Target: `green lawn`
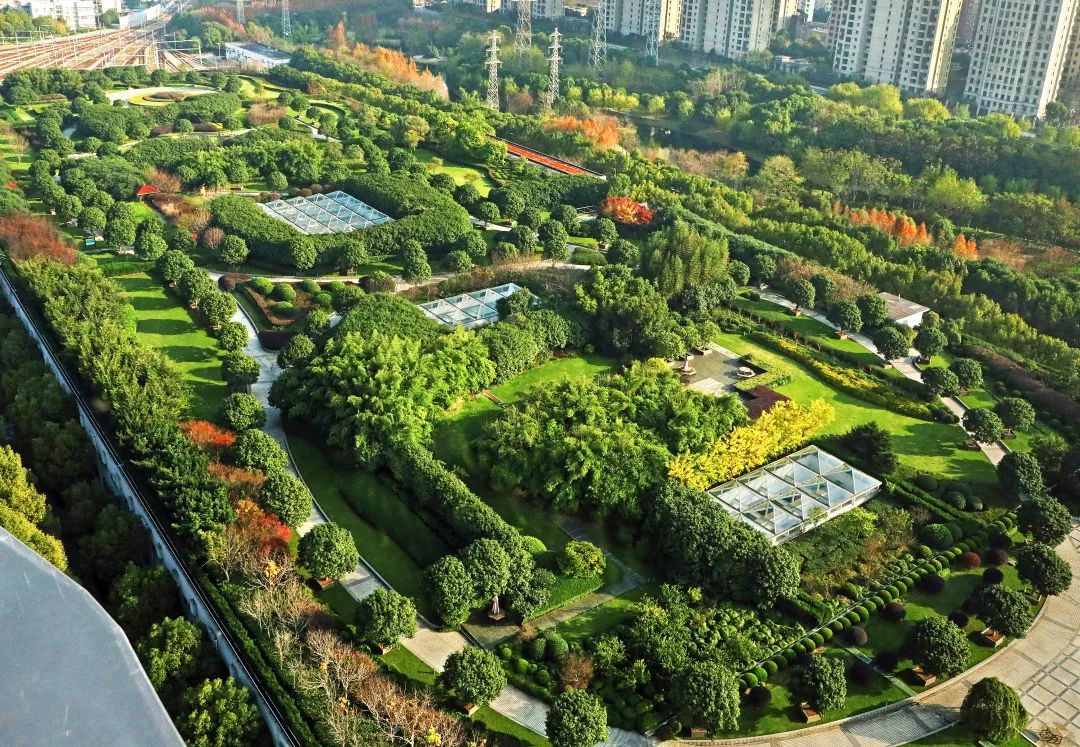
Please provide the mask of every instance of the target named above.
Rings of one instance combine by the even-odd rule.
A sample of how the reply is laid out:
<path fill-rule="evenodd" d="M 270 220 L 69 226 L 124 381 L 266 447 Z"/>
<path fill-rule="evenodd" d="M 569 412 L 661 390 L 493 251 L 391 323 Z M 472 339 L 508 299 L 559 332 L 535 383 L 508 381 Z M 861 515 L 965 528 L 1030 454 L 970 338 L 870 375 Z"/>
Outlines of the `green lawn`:
<path fill-rule="evenodd" d="M 137 316 L 137 335 L 141 342 L 163 353 L 174 362 L 193 391 L 191 414 L 199 419 L 213 419 L 229 391 L 221 377 L 219 350 L 216 340 L 197 324 L 193 314 L 155 280 L 141 273 L 114 279 L 123 289 Z"/>
<path fill-rule="evenodd" d="M 584 612 L 557 626 L 557 632 L 569 642 L 584 642 L 609 631 L 632 619 L 634 604 L 647 594 L 656 594 L 659 584 L 650 583 L 638 587 L 601 605 Z"/>
<path fill-rule="evenodd" d="M 867 365 L 881 365 L 881 359 L 858 343 L 850 339 L 838 337 L 833 329 L 808 316 L 795 316 L 788 309 L 766 300 L 754 301 L 740 294 L 735 300 L 735 306 L 750 311 L 772 322 L 781 324 L 787 329 L 805 338 L 812 337 L 825 346 L 843 354 L 854 357 Z"/>
<path fill-rule="evenodd" d="M 746 705 L 742 708 L 739 719 L 740 728 L 737 732 L 725 735 L 731 737 L 744 737 L 783 732 L 807 726 L 799 717 L 797 709 L 800 699 L 790 690 L 796 676 L 796 669 L 788 669 L 777 674 L 765 683 L 772 693 L 771 702 L 761 709 Z M 839 720 L 902 700 L 906 697 L 902 691 L 881 675 L 865 686 L 849 682 L 847 699 L 843 708 L 823 714 L 819 724 Z M 821 655 L 843 658 L 846 670 L 856 661 L 851 654 L 840 649 L 831 649 Z"/>
<path fill-rule="evenodd" d="M 901 463 L 915 469 L 954 478 L 961 478 L 982 490 L 988 498 L 1000 491 L 994 468 L 980 451 L 967 450 L 964 446 L 965 435 L 960 426 L 914 419 L 838 391 L 815 377 L 797 363 L 760 346 L 742 335 L 722 333 L 715 341 L 738 354 L 751 353 L 767 367 L 779 363 L 794 369 L 794 381 L 776 388 L 779 392 L 800 402 L 822 399 L 834 407 L 836 418 L 821 431 L 819 435 L 838 435 L 850 430 L 853 426 L 868 422 L 876 422 L 892 434 L 894 449 Z"/>
<path fill-rule="evenodd" d="M 911 745 L 929 747 L 970 747 L 979 743 L 984 737 L 965 724 L 958 724 L 937 733 L 909 743 Z M 1003 742 L 995 742 L 996 747 L 1030 747 L 1031 743 L 1022 737 L 1018 736 Z"/>
<path fill-rule="evenodd" d="M 430 619 L 433 612 L 425 596 L 423 582 L 423 567 L 447 552 L 445 546 L 395 494 L 368 472 L 354 468 L 345 468 L 332 462 L 325 447 L 314 440 L 295 433 L 288 433 L 289 446 L 299 471 L 319 505 L 332 521 L 347 528 L 352 534 L 363 557 L 396 591 L 413 599 L 419 612 Z M 351 620 L 350 608 L 355 604 L 350 597 L 327 599 L 340 615 Z M 392 531 L 412 538 L 401 545 L 392 537 Z M 361 516 L 356 507 L 366 514 L 367 518 Z"/>
<path fill-rule="evenodd" d="M 456 183 L 460 185 L 471 181 L 481 195 L 486 197 L 495 186 L 486 174 L 475 168 L 450 162 L 444 160 L 443 164 L 439 166 L 429 166 L 429 170 L 433 173 L 445 173 L 453 177 Z M 414 153 L 420 163 L 428 164 L 437 154 L 419 147 Z"/>

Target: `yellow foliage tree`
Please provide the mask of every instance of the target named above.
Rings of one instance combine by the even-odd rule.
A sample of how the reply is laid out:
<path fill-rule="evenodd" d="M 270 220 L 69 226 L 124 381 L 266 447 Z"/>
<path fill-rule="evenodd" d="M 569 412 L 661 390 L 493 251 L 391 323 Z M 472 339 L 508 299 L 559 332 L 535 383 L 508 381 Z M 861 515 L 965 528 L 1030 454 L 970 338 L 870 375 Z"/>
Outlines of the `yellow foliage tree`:
<path fill-rule="evenodd" d="M 778 403 L 752 423 L 738 427 L 713 443 L 705 452 L 698 454 L 682 453 L 669 463 L 668 471 L 671 478 L 690 487 L 701 490 L 749 471 L 804 444 L 814 432 L 832 420 L 834 416 L 833 408 L 823 400 L 818 399 L 806 406 L 790 400 Z"/>

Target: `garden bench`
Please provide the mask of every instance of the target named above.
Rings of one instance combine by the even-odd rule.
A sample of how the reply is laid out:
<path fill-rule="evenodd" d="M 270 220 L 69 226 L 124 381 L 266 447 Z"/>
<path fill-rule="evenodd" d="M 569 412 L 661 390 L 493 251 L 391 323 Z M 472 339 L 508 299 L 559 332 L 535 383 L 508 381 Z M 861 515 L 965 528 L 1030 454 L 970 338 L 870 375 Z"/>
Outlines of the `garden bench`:
<path fill-rule="evenodd" d="M 916 666 L 911 669 L 912 676 L 913 676 L 919 686 L 928 687 L 936 682 L 937 676 L 928 672 L 920 666 Z"/>
<path fill-rule="evenodd" d="M 803 720 L 808 724 L 820 721 L 821 715 L 810 707 L 810 705 L 806 702 L 799 703 L 799 709 Z"/>

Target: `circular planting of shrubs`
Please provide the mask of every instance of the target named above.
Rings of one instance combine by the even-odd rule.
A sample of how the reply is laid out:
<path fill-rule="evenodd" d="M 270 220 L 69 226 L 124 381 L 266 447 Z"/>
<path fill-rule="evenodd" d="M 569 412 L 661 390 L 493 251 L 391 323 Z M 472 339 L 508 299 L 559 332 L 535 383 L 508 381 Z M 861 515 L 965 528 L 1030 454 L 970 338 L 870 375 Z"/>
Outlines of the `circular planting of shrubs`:
<path fill-rule="evenodd" d="M 761 685 L 750 688 L 747 699 L 748 704 L 756 708 L 761 708 L 771 702 L 772 697 L 772 693 L 770 689 Z"/>
<path fill-rule="evenodd" d="M 989 585 L 996 585 L 1001 583 L 1004 579 L 1004 573 L 998 568 L 992 567 L 986 569 L 983 573 L 983 582 Z"/>
<path fill-rule="evenodd" d="M 869 684 L 874 678 L 876 674 L 872 665 L 861 660 L 855 661 L 850 670 L 850 676 L 853 682 L 864 686 Z"/>
<path fill-rule="evenodd" d="M 982 563 L 982 560 L 979 554 L 975 552 L 969 551 L 963 554 L 960 559 L 961 565 L 966 568 L 971 569 L 980 567 Z"/>
<path fill-rule="evenodd" d="M 899 658 L 898 654 L 892 651 L 883 651 L 878 653 L 874 660 L 877 667 L 886 672 L 893 672 L 899 664 Z"/>
<path fill-rule="evenodd" d="M 889 620 L 893 622 L 898 622 L 904 619 L 906 615 L 906 609 L 900 602 L 891 602 L 883 608 L 883 615 Z"/>
<path fill-rule="evenodd" d="M 987 565 L 996 566 L 1004 565 L 1008 561 L 1009 555 L 1008 551 L 1002 548 L 993 547 L 985 553 L 985 561 Z"/>
<path fill-rule="evenodd" d="M 958 610 L 948 614 L 948 620 L 958 627 L 962 629 L 966 628 L 970 621 L 970 617 L 968 613 Z"/>
<path fill-rule="evenodd" d="M 945 588 L 945 581 L 940 575 L 932 574 L 924 578 L 920 583 L 920 589 L 926 593 L 935 594 L 939 593 Z"/>
<path fill-rule="evenodd" d="M 846 638 L 849 644 L 856 647 L 860 647 L 866 644 L 868 640 L 868 636 L 865 630 L 859 626 L 853 626 L 846 632 Z"/>
<path fill-rule="evenodd" d="M 990 545 L 994 548 L 998 548 L 1008 550 L 1013 546 L 1013 540 L 1009 535 L 1000 531 L 993 534 L 989 539 Z"/>

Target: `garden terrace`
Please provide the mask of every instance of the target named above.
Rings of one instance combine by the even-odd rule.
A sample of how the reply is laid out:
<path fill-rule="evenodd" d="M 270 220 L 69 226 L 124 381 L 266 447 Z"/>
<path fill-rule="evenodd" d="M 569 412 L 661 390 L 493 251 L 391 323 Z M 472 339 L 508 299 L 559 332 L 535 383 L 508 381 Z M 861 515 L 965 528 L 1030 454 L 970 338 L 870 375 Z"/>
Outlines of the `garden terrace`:
<path fill-rule="evenodd" d="M 335 233 L 345 233 L 386 223 L 392 220 L 389 216 L 344 192 L 336 191 L 326 194 L 316 194 L 309 197 L 299 197 L 260 204 L 260 208 L 270 216 L 289 224 L 305 235 Z"/>
<path fill-rule="evenodd" d="M 427 317 L 445 326 L 461 325 L 468 329 L 474 329 L 499 320 L 498 302 L 512 295 L 521 288 L 513 282 L 495 287 L 482 289 L 468 293 L 424 303 L 418 305 Z"/>
<path fill-rule="evenodd" d="M 712 488 L 707 491 L 725 510 L 766 535 L 775 544 L 781 544 L 802 534 L 828 518 L 836 516 L 865 502 L 878 493 L 881 482 L 818 447 L 812 445 L 740 477 Z"/>

